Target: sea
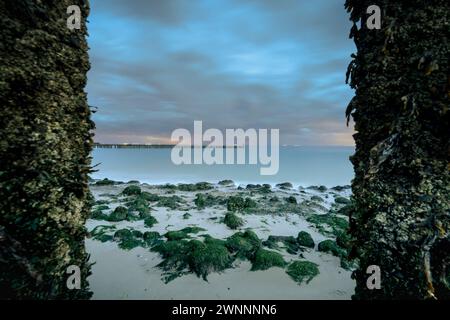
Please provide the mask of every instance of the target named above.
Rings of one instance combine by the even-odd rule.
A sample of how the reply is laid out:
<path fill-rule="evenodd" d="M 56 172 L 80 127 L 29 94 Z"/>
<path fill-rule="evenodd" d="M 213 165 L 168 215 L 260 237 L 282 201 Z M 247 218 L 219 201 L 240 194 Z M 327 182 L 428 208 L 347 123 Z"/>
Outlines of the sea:
<path fill-rule="evenodd" d="M 135 180 L 145 183 L 153 184 L 209 182 L 216 183 L 222 180 L 232 180 L 238 185 L 267 183 L 273 185 L 284 182 L 289 182 L 296 186 L 324 185 L 328 187 L 349 185 L 354 175 L 353 168 L 349 158 L 354 152 L 354 147 L 330 146 L 284 146 L 279 148 L 279 171 L 273 175 L 261 175 L 260 168 L 266 166 L 259 164 L 214 164 L 185 164 L 177 165 L 172 162 L 171 154 L 172 148 L 102 148 L 96 147 L 92 152 L 92 163 L 96 171 L 91 174 L 92 179 L 101 179 L 106 178 L 124 182 Z"/>

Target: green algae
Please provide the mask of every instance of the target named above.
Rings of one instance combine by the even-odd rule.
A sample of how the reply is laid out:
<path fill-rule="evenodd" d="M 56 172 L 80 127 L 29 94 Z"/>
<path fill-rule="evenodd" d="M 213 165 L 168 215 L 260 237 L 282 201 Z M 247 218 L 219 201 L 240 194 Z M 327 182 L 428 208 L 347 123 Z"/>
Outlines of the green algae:
<path fill-rule="evenodd" d="M 300 231 L 297 236 L 297 241 L 300 246 L 311 248 L 314 248 L 315 244 L 313 239 L 309 233 L 305 231 Z"/>
<path fill-rule="evenodd" d="M 286 272 L 291 278 L 299 284 L 305 283 L 307 284 L 315 277 L 319 274 L 318 265 L 312 262 L 308 261 L 294 261 L 288 265 Z"/>
<path fill-rule="evenodd" d="M 239 217 L 235 214 L 231 212 L 227 212 L 224 218 L 224 222 L 229 228 L 234 230 L 244 225 L 244 223 L 243 219 Z"/>
<path fill-rule="evenodd" d="M 266 270 L 273 267 L 278 267 L 283 268 L 287 265 L 281 254 L 271 251 L 263 249 L 258 249 L 255 254 L 254 258 L 252 260 L 252 266 L 251 271 Z"/>

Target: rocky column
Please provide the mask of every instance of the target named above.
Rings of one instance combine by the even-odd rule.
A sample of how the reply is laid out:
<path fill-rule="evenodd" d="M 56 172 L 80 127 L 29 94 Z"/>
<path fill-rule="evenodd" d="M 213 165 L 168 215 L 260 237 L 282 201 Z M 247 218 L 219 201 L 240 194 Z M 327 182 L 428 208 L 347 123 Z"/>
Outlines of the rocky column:
<path fill-rule="evenodd" d="M 84 244 L 86 230 L 84 225 L 89 213 L 89 202 L 88 175 L 90 168 L 90 153 L 92 144 L 90 112 L 84 90 L 86 83 L 86 74 L 89 68 L 86 21 L 89 10 L 87 0 L 50 0 L 46 1 L 30 0 L 0 0 L 0 214 L 0 298 L 27 299 L 84 299 L 90 297 L 87 280 L 90 270 Z M 77 5 L 81 10 L 81 29 L 69 29 L 67 7 Z M 80 290 L 75 280 L 67 285 L 67 280 L 72 274 L 76 276 L 76 267 L 80 270 Z"/>
<path fill-rule="evenodd" d="M 357 48 L 357 53 L 350 65 L 348 74 L 351 86 L 357 92 L 347 108 L 347 117 L 352 116 L 355 122 L 356 153 L 351 158 L 355 171 L 355 178 L 352 184 L 355 209 L 351 216 L 351 233 L 353 237 L 353 256 L 359 259 L 361 267 L 354 273 L 357 283 L 354 299 L 450 299 L 450 235 L 450 120 L 449 106 L 450 90 L 449 60 L 450 18 L 450 2 L 443 0 L 420 1 L 378 0 L 346 0 L 346 6 L 354 23 L 351 33 Z M 367 268 L 372 265 L 380 266 L 381 273 L 381 288 L 370 290 L 367 285 Z M 367 8 L 376 4 L 381 10 L 381 29 L 369 29 L 366 23 L 368 17 Z"/>

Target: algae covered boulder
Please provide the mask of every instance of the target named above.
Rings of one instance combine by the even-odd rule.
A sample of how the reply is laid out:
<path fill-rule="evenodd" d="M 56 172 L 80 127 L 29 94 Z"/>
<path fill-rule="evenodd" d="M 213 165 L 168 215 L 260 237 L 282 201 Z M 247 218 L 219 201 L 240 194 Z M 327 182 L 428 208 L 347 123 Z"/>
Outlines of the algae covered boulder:
<path fill-rule="evenodd" d="M 286 272 L 291 278 L 299 284 L 305 283 L 309 283 L 313 278 L 319 274 L 318 265 L 312 262 L 308 261 L 294 261 L 288 265 Z"/>
<path fill-rule="evenodd" d="M 114 209 L 114 210 L 109 216 L 108 220 L 113 222 L 117 222 L 122 221 L 127 219 L 128 214 L 128 210 L 127 208 L 122 206 L 119 206 Z"/>
<path fill-rule="evenodd" d="M 255 254 L 254 258 L 252 260 L 252 266 L 251 270 L 253 271 L 262 270 L 266 270 L 272 267 L 279 267 L 284 268 L 286 264 L 286 263 L 283 258 L 282 255 L 276 252 L 263 249 L 259 249 Z"/>
<path fill-rule="evenodd" d="M 147 216 L 144 220 L 144 224 L 145 226 L 150 228 L 154 226 L 154 225 L 158 223 L 157 219 L 154 217 L 150 215 L 151 216 Z"/>
<path fill-rule="evenodd" d="M 250 230 L 246 230 L 245 232 L 238 232 L 227 238 L 226 243 L 226 247 L 238 258 L 242 259 L 246 258 L 250 260 L 254 258 L 256 251 L 261 248 L 262 244 L 260 239 L 258 237 L 254 232 Z"/>
<path fill-rule="evenodd" d="M 142 192 L 140 187 L 136 185 L 129 185 L 131 186 L 127 186 L 122 192 L 122 194 L 127 195 L 138 195 Z"/>
<path fill-rule="evenodd" d="M 231 212 L 227 212 L 224 218 L 224 223 L 231 229 L 236 229 L 242 226 L 243 226 L 244 222 L 242 218 L 239 217 L 235 214 Z"/>
<path fill-rule="evenodd" d="M 300 246 L 311 248 L 314 248 L 315 244 L 313 239 L 309 233 L 305 231 L 300 231 L 297 236 L 297 241 Z"/>
<path fill-rule="evenodd" d="M 233 257 L 224 245 L 222 241 L 214 241 L 214 239 L 206 237 L 203 242 L 199 240 L 189 240 L 169 241 L 161 243 L 153 247 L 152 251 L 158 252 L 164 260 L 157 266 L 164 270 L 164 280 L 166 283 L 171 281 L 178 277 L 188 273 L 193 273 L 202 278 L 206 281 L 209 273 L 214 272 L 219 272 L 232 267 Z"/>

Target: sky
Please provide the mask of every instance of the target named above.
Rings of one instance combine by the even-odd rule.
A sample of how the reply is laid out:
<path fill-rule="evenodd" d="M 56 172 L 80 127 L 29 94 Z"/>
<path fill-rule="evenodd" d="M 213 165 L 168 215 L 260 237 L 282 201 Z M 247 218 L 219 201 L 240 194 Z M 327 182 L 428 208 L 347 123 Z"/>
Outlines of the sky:
<path fill-rule="evenodd" d="M 203 120 L 203 128 L 232 129 L 280 129 L 280 144 L 299 145 L 353 145 L 353 126 L 346 127 L 345 110 L 354 93 L 345 82 L 345 74 L 355 48 L 352 40 L 348 38 L 351 23 L 344 8 L 344 0 L 91 0 L 91 11 L 88 24 L 91 67 L 88 77 L 87 91 L 89 104 L 98 108 L 92 119 L 96 122 L 95 141 L 103 143 L 144 143 L 148 144 L 169 143 L 172 131 L 179 128 L 193 129 L 194 120 Z"/>

